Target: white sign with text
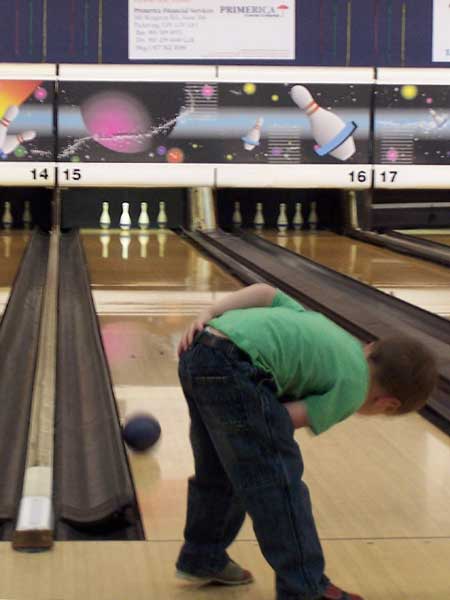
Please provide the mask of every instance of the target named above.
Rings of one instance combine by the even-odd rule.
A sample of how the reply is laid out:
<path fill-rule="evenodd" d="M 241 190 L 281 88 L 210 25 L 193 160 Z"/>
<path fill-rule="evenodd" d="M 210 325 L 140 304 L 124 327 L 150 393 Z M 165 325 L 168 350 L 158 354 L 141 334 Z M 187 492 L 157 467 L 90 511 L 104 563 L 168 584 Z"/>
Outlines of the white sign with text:
<path fill-rule="evenodd" d="M 230 59 L 251 60 L 286 60 L 295 59 L 295 0 L 129 0 L 129 60 L 171 59 L 224 60 Z"/>
<path fill-rule="evenodd" d="M 450 0 L 434 0 L 433 13 L 433 62 L 450 62 Z"/>

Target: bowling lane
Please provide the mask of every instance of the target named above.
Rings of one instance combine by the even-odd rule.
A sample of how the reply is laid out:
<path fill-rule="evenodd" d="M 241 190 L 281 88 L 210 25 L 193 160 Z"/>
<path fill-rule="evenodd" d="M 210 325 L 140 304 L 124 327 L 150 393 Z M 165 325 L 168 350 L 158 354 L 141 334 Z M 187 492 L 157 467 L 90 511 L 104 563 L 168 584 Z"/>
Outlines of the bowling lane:
<path fill-rule="evenodd" d="M 159 446 L 146 456 L 131 455 L 131 462 L 144 519 L 148 540 L 181 540 L 185 513 L 186 478 L 192 473 L 192 460 L 188 437 L 188 415 L 177 377 L 176 345 L 183 330 L 204 305 L 241 285 L 219 269 L 185 241 L 170 232 L 150 232 L 146 257 L 142 257 L 138 234 L 132 234 L 127 260 L 122 258 L 120 234 L 110 233 L 108 256 L 102 257 L 102 246 L 98 233 L 82 235 L 92 281 L 92 287 L 120 410 L 123 416 L 141 410 L 151 411 L 161 422 L 163 433 Z M 346 538 L 450 536 L 450 472 L 447 466 L 450 460 L 450 440 L 417 415 L 388 421 L 383 419 L 354 417 L 325 435 L 316 438 L 305 431 L 297 434 L 305 456 L 307 480 L 311 487 L 321 536 L 325 539 Z M 247 523 L 240 535 L 241 540 L 254 540 L 253 532 Z"/>
<path fill-rule="evenodd" d="M 163 433 L 159 444 L 147 455 L 129 455 L 149 544 L 136 546 L 136 572 L 125 575 L 126 589 L 135 591 L 136 598 L 143 598 L 157 581 L 157 597 L 183 599 L 187 592 L 173 581 L 173 565 L 183 534 L 186 505 L 186 480 L 193 468 L 188 436 L 189 418 L 177 377 L 176 345 L 183 330 L 200 309 L 222 295 L 240 287 L 239 283 L 219 269 L 185 241 L 171 233 L 152 231 L 144 241 L 134 232 L 129 236 L 128 257 L 119 233 L 110 232 L 100 241 L 100 232 L 85 232 L 83 238 L 95 300 L 120 412 L 122 416 L 138 411 L 151 411 L 161 422 Z M 296 434 L 305 460 L 305 476 L 310 488 L 319 531 L 328 561 L 328 575 L 351 588 L 355 588 L 370 600 L 380 600 L 385 597 L 400 600 L 414 591 L 441 588 L 447 576 L 447 560 L 438 561 L 417 580 L 417 557 L 442 553 L 448 560 L 450 549 L 441 542 L 450 539 L 450 471 L 450 439 L 416 415 L 393 419 L 353 417 L 322 436 L 316 437 L 306 431 Z M 273 578 L 257 547 L 248 519 L 230 553 L 255 571 L 256 584 L 247 589 L 248 600 L 273 597 Z M 105 556 L 111 557 L 114 548 L 121 548 L 117 564 L 122 566 L 134 545 L 103 544 Z M 116 568 L 108 562 L 110 573 L 100 560 L 94 560 L 109 582 Z M 96 596 L 99 600 L 110 598 L 103 585 Z M 85 551 L 80 545 L 78 564 L 85 565 Z M 206 588 L 197 595 L 209 599 L 211 591 Z M 138 581 L 150 582 L 140 588 Z M 229 597 L 230 590 L 224 590 L 223 596 Z"/>
<path fill-rule="evenodd" d="M 417 229 L 415 230 L 398 230 L 399 233 L 420 239 L 431 241 L 443 245 L 450 246 L 450 229 L 433 230 Z"/>
<path fill-rule="evenodd" d="M 129 454 L 148 540 L 181 539 L 184 522 L 187 477 L 192 474 L 193 466 L 188 435 L 188 414 L 177 376 L 176 347 L 183 331 L 200 310 L 228 292 L 240 288 L 239 284 L 204 257 L 188 243 L 170 231 L 132 232 L 130 236 L 113 231 L 102 233 L 98 232 L 83 232 L 82 236 L 92 283 L 92 289 L 119 407 L 121 417 L 140 411 L 153 412 L 161 423 L 163 434 L 158 446 L 150 454 L 143 456 Z"/>
<path fill-rule="evenodd" d="M 266 239 L 346 275 L 350 276 L 398 298 L 446 318 L 450 318 L 450 272 L 447 268 L 356 240 L 325 231 L 315 232 L 290 232 L 285 236 L 280 236 L 276 231 L 264 231 L 260 234 Z"/>
<path fill-rule="evenodd" d="M 2 315 L 6 307 L 14 280 L 30 238 L 30 232 L 15 230 L 4 230 L 0 232 L 0 316 Z"/>

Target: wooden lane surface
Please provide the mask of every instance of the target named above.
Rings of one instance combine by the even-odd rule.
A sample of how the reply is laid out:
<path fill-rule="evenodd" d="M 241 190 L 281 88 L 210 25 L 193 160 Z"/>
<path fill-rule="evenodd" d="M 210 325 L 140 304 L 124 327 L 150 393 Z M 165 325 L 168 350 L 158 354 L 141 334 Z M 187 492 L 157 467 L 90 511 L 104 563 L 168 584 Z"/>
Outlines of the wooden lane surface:
<path fill-rule="evenodd" d="M 163 437 L 157 448 L 146 456 L 129 454 L 147 538 L 151 540 L 180 539 L 184 524 L 187 477 L 193 473 L 192 457 L 188 439 L 188 412 L 178 382 L 176 348 L 183 331 L 199 311 L 220 296 L 240 287 L 236 281 L 208 260 L 189 244 L 170 232 L 157 232 L 151 231 L 148 246 L 147 258 L 142 258 L 138 235 L 134 235 L 129 248 L 128 259 L 123 260 L 120 234 L 111 233 L 110 252 L 107 260 L 101 256 L 98 234 L 83 234 L 83 242 L 87 258 L 94 298 L 100 320 L 102 335 L 111 371 L 121 417 L 142 411 L 153 412 L 161 422 Z M 162 234 L 164 238 L 164 251 L 160 252 Z"/>
<path fill-rule="evenodd" d="M 447 318 L 450 318 L 450 270 L 442 266 L 408 256 L 353 239 L 327 232 L 289 232 L 287 236 L 280 236 L 274 231 L 263 231 L 261 236 L 286 248 L 344 274 L 352 277 L 375 287 L 400 299 Z"/>
<path fill-rule="evenodd" d="M 163 435 L 157 447 L 146 456 L 130 456 L 148 541 L 168 544 L 182 539 L 186 501 L 186 479 L 192 472 L 192 458 L 188 438 L 189 418 L 177 377 L 176 345 L 182 332 L 203 303 L 211 302 L 213 297 L 240 286 L 178 237 L 168 234 L 165 257 L 154 254 L 152 259 L 142 260 L 137 252 L 127 259 L 133 263 L 127 273 L 128 306 L 125 297 L 114 299 L 120 289 L 118 258 L 100 263 L 111 275 L 99 275 L 100 285 L 92 273 L 99 267 L 98 253 L 93 258 L 88 250 L 89 236 L 84 238 L 92 279 L 93 291 L 99 311 L 103 336 L 121 413 L 125 415 L 144 410 L 153 412 L 161 422 Z M 450 538 L 450 469 L 450 440 L 417 415 L 392 419 L 354 417 L 322 436 L 316 437 L 306 431 L 297 434 L 305 459 L 305 475 L 311 490 L 320 537 L 331 544 L 348 540 L 410 540 Z M 259 554 L 251 526 L 247 519 L 238 539 L 246 548 L 247 555 Z M 111 277 L 111 301 L 105 300 L 107 277 Z M 333 551 L 340 551 L 344 546 L 333 546 Z M 134 281 L 130 280 L 129 272 L 134 272 Z M 144 293 L 145 301 L 136 297 Z M 371 565 L 366 564 L 373 578 Z"/>
<path fill-rule="evenodd" d="M 24 254 L 26 248 L 29 242 L 31 233 L 27 231 L 13 230 L 2 230 L 0 233 L 0 315 L 3 314 L 10 295 L 12 285 Z"/>
<path fill-rule="evenodd" d="M 140 543 L 61 543 L 49 554 L 31 556 L 13 553 L 8 545 L 0 545 L 0 597 L 12 600 L 79 600 L 116 600 L 129 599 L 184 600 L 245 598 L 249 600 L 274 600 L 273 574 L 261 555 L 247 521 L 230 554 L 255 572 L 256 584 L 242 589 L 207 588 L 195 591 L 177 583 L 173 576 L 174 564 L 182 538 L 186 501 L 186 477 L 192 473 L 192 460 L 188 437 L 188 414 L 177 379 L 175 349 L 180 334 L 200 305 L 215 295 L 237 288 L 238 283 L 209 263 L 197 262 L 200 254 L 174 236 L 169 261 L 176 260 L 180 264 L 164 266 L 157 256 L 141 263 L 138 270 L 139 256 L 129 257 L 139 285 L 135 285 L 117 258 L 101 265 L 112 281 L 110 289 L 92 279 L 103 335 L 121 412 L 126 415 L 137 410 L 152 411 L 162 423 L 163 435 L 157 447 L 146 456 L 130 456 L 148 541 Z M 305 431 L 297 434 L 305 460 L 305 477 L 310 487 L 316 519 L 328 564 L 327 572 L 336 582 L 365 596 L 365 600 L 444 600 L 448 591 L 448 566 L 450 559 L 450 440 L 416 415 L 393 419 L 353 417 L 318 438 Z M 119 274 L 126 272 L 130 303 L 121 294 Z M 98 246 L 91 257 L 88 236 L 84 238 L 89 265 L 98 261 Z"/>

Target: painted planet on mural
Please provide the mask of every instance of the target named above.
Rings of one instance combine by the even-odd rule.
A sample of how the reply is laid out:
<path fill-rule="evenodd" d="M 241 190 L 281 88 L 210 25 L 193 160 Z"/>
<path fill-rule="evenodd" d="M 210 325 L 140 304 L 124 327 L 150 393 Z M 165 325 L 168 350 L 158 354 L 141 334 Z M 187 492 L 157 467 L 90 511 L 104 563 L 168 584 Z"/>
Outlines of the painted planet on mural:
<path fill-rule="evenodd" d="M 115 91 L 103 91 L 95 94 L 86 99 L 81 106 L 81 113 L 86 127 L 90 135 L 101 145 L 115 152 L 131 154 L 144 152 L 148 150 L 153 142 L 151 133 L 152 121 L 147 109 L 143 103 L 132 95 L 125 92 Z"/>

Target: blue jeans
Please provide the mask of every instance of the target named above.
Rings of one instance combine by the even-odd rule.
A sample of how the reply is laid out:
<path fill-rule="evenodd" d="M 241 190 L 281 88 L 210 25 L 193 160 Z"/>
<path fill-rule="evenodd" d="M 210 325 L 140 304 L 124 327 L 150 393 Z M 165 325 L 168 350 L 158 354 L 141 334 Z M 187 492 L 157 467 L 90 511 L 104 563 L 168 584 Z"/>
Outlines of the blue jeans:
<path fill-rule="evenodd" d="M 320 598 L 329 581 L 324 574 L 324 560 L 313 517 L 308 489 L 302 480 L 303 464 L 299 448 L 294 438 L 294 428 L 289 415 L 276 395 L 276 388 L 270 376 L 252 365 L 247 356 L 229 341 L 214 337 L 215 348 L 204 345 L 201 338 L 212 335 L 203 331 L 191 347 L 180 358 L 179 375 L 189 408 L 191 420 L 190 436 L 195 462 L 195 475 L 189 479 L 187 517 L 184 534 L 185 540 L 177 562 L 177 568 L 198 576 L 206 576 L 222 570 L 229 560 L 226 549 L 233 542 L 243 523 L 246 511 L 250 516 L 261 551 L 276 573 L 277 600 L 311 600 Z"/>

